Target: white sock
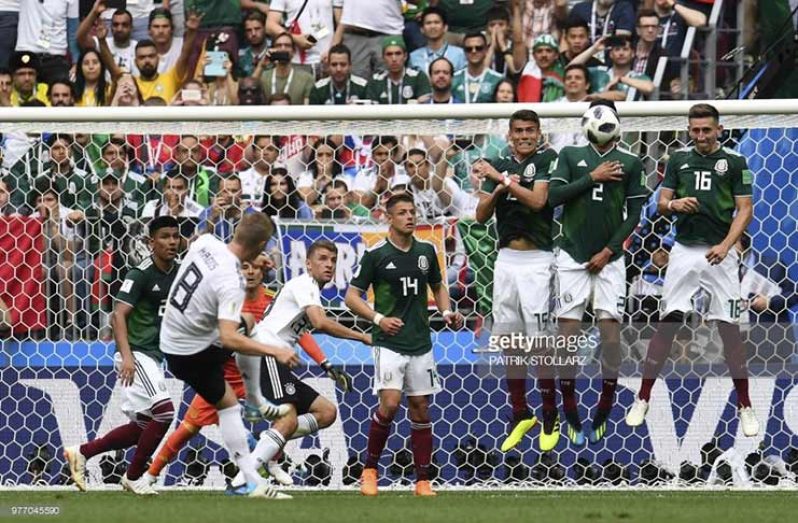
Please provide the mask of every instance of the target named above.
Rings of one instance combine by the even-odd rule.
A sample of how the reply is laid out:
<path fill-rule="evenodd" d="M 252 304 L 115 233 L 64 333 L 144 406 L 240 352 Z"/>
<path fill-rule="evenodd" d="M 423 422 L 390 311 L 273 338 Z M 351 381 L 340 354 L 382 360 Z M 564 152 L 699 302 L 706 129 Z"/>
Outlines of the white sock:
<path fill-rule="evenodd" d="M 247 432 L 243 423 L 240 406 L 235 406 L 218 410 L 219 426 L 223 440 L 230 454 L 230 457 L 238 467 L 246 482 L 258 484 L 265 481 L 257 472 L 257 468 L 253 457 L 249 452 L 249 448 L 247 440 Z"/>
<path fill-rule="evenodd" d="M 288 439 L 294 439 L 306 436 L 318 432 L 319 428 L 317 420 L 313 414 L 307 413 L 309 414 L 304 414 L 297 417 L 297 428 L 293 434 Z"/>
<path fill-rule="evenodd" d="M 256 447 L 252 452 L 251 457 L 256 470 L 271 461 L 274 457 L 284 446 L 286 442 L 285 438 L 277 431 L 273 429 L 269 429 L 268 431 L 264 431 L 260 434 L 260 438 Z M 231 482 L 231 486 L 236 487 L 243 485 L 245 481 L 245 477 L 241 470 Z"/>
<path fill-rule="evenodd" d="M 266 400 L 262 394 L 260 384 L 260 375 L 262 358 L 257 356 L 251 356 L 238 353 L 236 356 L 236 361 L 242 376 L 246 390 L 247 402 L 255 407 L 259 407 L 266 403 Z"/>

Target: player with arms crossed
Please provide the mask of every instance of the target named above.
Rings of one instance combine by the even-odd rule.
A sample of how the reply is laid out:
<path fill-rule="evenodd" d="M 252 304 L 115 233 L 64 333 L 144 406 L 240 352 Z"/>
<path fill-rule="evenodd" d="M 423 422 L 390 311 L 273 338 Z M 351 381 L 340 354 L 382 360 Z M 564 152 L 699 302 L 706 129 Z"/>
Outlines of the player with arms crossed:
<path fill-rule="evenodd" d="M 392 422 L 400 405 L 403 393 L 408 396 L 412 449 L 416 471 L 415 495 L 434 496 L 429 479 L 429 468 L 432 452 L 432 429 L 428 412 L 430 395 L 440 390 L 432 349 L 427 296 L 428 286 L 432 289 L 436 304 L 446 323 L 456 329 L 462 327 L 463 319 L 459 313 L 451 311 L 448 291 L 442 283 L 441 271 L 435 246 L 414 237 L 416 226 L 416 207 L 412 196 L 406 193 L 391 195 L 386 204 L 389 229 L 387 238 L 366 251 L 347 291 L 345 303 L 355 314 L 373 323 L 374 390 L 379 397 L 379 405 L 372 418 L 368 436 L 367 458 L 362 475 L 361 494 L 369 496 L 377 496 L 377 465 L 389 434 Z M 372 285 L 374 290 L 375 309 L 371 308 L 361 295 Z"/>
<path fill-rule="evenodd" d="M 485 223 L 495 214 L 497 231 L 499 238 L 499 251 L 494 270 L 493 301 L 493 335 L 501 335 L 524 332 L 528 337 L 546 333 L 549 318 L 551 271 L 553 265 L 552 242 L 553 211 L 547 204 L 549 184 L 549 168 L 558 156 L 553 150 L 539 146 L 541 138 L 540 122 L 537 113 L 529 110 L 519 110 L 510 117 L 508 139 L 512 145 L 513 155 L 493 161 L 480 160 L 474 164 L 473 171 L 482 181 L 476 217 L 480 223 Z M 513 449 L 537 422 L 527 405 L 526 369 L 507 365 L 506 381 L 512 407 L 513 426 L 500 449 L 505 452 Z M 541 372 L 540 386 L 544 408 L 555 409 L 554 380 Z"/>
<path fill-rule="evenodd" d="M 131 418 L 131 422 L 112 430 L 102 437 L 78 446 L 67 448 L 64 452 L 74 483 L 81 491 L 85 491 L 85 461 L 99 453 L 127 448 L 136 444 L 134 456 L 121 483 L 124 489 L 139 495 L 153 495 L 158 494 L 143 476 L 149 460 L 170 427 L 174 414 L 174 407 L 166 386 L 162 366 L 164 357 L 160 349 L 159 331 L 168 293 L 179 267 L 175 260 L 180 239 L 179 225 L 175 217 L 161 216 L 149 222 L 148 231 L 152 255 L 127 273 L 116 298 L 112 319 L 113 331 L 117 350 L 114 361 L 124 392 L 123 412 Z"/>
<path fill-rule="evenodd" d="M 218 424 L 218 416 L 216 408 L 203 399 L 200 395 L 195 394 L 181 423 L 166 441 L 148 469 L 148 478 L 153 484 L 165 466 L 174 458 L 190 439 L 194 437 L 203 427 Z M 263 285 L 264 274 L 263 265 L 256 262 L 243 262 L 242 271 L 246 284 L 246 296 L 242 310 L 242 315 L 251 314 L 255 321 L 260 321 L 275 294 Z M 239 399 L 244 399 L 246 394 L 243 380 L 232 352 L 224 365 L 224 378 L 231 386 Z M 310 334 L 306 333 L 297 340 L 302 349 L 323 367 L 330 366 L 321 349 Z M 279 465 L 276 459 L 267 463 L 267 472 L 282 485 L 291 485 L 294 481 Z M 255 448 L 254 438 L 250 445 Z"/>
<path fill-rule="evenodd" d="M 306 272 L 289 280 L 280 290 L 260 323 L 255 328 L 251 336 L 256 340 L 265 344 L 292 349 L 299 338 L 311 328 L 339 338 L 351 339 L 370 345 L 372 336 L 354 331 L 327 317 L 321 302 L 321 288 L 334 279 L 337 262 L 337 247 L 330 240 L 318 240 L 308 248 L 306 260 Z M 290 407 L 288 413 L 274 421 L 270 429 L 261 433 L 259 441 L 253 453 L 258 463 L 269 463 L 282 450 L 288 440 L 307 436 L 331 425 L 337 417 L 336 406 L 294 375 L 291 369 L 269 356 L 262 358 L 261 380 L 260 387 L 267 400 Z M 351 390 L 351 379 L 345 372 L 334 368 L 326 359 L 321 365 L 332 379 L 347 392 Z M 231 483 L 232 489 L 238 489 L 246 484 L 241 473 Z"/>
<path fill-rule="evenodd" d="M 264 249 L 273 232 L 273 226 L 268 217 L 260 213 L 245 214 L 237 225 L 231 244 L 226 244 L 209 233 L 199 236 L 190 247 L 170 292 L 161 330 L 161 348 L 174 375 L 188 384 L 205 400 L 217 408 L 220 432 L 232 459 L 245 476 L 247 482 L 254 485 L 250 495 L 270 499 L 290 499 L 290 496 L 273 491 L 257 472 L 254 459 L 248 449 L 248 434 L 241 416 L 241 408 L 233 388 L 224 380 L 224 366 L 231 350 L 253 355 L 269 355 L 290 366 L 298 364 L 298 357 L 293 351 L 280 347 L 265 345 L 240 332 L 242 306 L 245 298 L 244 283 L 240 268 L 241 262 L 254 260 Z"/>
<path fill-rule="evenodd" d="M 590 443 L 598 443 L 606 434 L 607 420 L 613 407 L 620 363 L 620 323 L 623 319 L 626 291 L 626 272 L 623 244 L 639 222 L 641 210 L 647 195 L 643 165 L 637 156 L 617 145 L 620 134 L 620 124 L 612 102 L 593 102 L 582 119 L 590 144 L 563 148 L 552 170 L 548 203 L 553 207 L 563 204 L 562 230 L 555 262 L 559 288 L 558 322 L 560 339 L 573 340 L 579 335 L 581 319 L 590 303 L 601 334 L 601 360 L 602 388 L 589 437 Z M 575 389 L 576 367 L 566 362 L 560 369 L 560 386 L 568 436 L 574 445 L 584 445 L 585 437 L 579 416 Z M 541 450 L 553 450 L 559 439 L 559 423 L 555 412 L 545 411 Z M 575 347 L 568 347 L 569 354 Z"/>
<path fill-rule="evenodd" d="M 744 436 L 755 437 L 759 431 L 759 423 L 751 406 L 749 395 L 745 348 L 738 324 L 741 311 L 741 288 L 739 276 L 739 255 L 734 247 L 753 218 L 752 175 L 743 156 L 722 146 L 718 140 L 723 131 L 716 108 L 708 104 L 695 104 L 688 113 L 688 133 L 694 144 L 692 148 L 675 152 L 669 159 L 658 202 L 658 211 L 665 216 L 676 215 L 676 235 L 664 281 L 660 323 L 648 347 L 641 388 L 626 417 L 627 425 L 634 427 L 641 425 L 648 410 L 652 388 L 670 351 L 675 336 L 687 312 L 693 310 L 692 297 L 701 288 L 711 295 L 707 320 L 718 320 L 718 329 L 723 342 L 725 357 L 737 395 L 738 412 Z"/>

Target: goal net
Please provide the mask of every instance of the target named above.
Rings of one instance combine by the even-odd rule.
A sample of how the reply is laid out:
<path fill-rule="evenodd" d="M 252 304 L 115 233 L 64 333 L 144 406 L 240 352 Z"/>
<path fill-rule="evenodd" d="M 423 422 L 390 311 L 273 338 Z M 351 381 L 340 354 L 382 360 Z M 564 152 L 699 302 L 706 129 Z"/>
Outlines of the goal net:
<path fill-rule="evenodd" d="M 798 381 L 795 377 L 798 294 L 798 103 L 775 101 L 719 102 L 725 146 L 745 156 L 754 175 L 754 218 L 741 251 L 742 324 L 751 375 L 751 399 L 761 425 L 758 438 L 743 438 L 717 329 L 705 319 L 706 293 L 694 295 L 695 309 L 676 339 L 662 380 L 654 387 L 647 424 L 631 430 L 623 420 L 639 385 L 646 348 L 659 319 L 658 307 L 673 237 L 671 221 L 656 214 L 656 194 L 670 153 L 685 146 L 688 102 L 619 103 L 624 146 L 642 159 L 651 193 L 638 227 L 626 243 L 627 293 L 622 332 L 622 374 L 606 437 L 599 444 L 576 448 L 563 436 L 552 453 L 538 451 L 538 426 L 511 453 L 498 451 L 509 427 L 510 406 L 500 359 L 485 351 L 490 339 L 496 237 L 492 223 L 480 224 L 473 218 L 479 183 L 471 174 L 474 161 L 508 154 L 507 119 L 516 106 L 285 107 L 127 108 L 4 111 L 0 211 L 0 486 L 69 484 L 62 451 L 127 422 L 113 364 L 114 343 L 108 315 L 127 269 L 149 256 L 144 227 L 152 215 L 176 214 L 186 241 L 203 229 L 203 210 L 214 205 L 253 207 L 275 216 L 277 234 L 268 247 L 273 266 L 264 283 L 274 289 L 304 270 L 307 247 L 318 238 L 334 240 L 339 251 L 335 280 L 322 292 L 327 311 L 348 325 L 367 330 L 343 305 L 343 294 L 364 250 L 387 232 L 382 204 L 389 193 L 413 191 L 421 215 L 418 236 L 437 245 L 448 290 L 467 323 L 461 331 L 447 329 L 436 312 L 431 321 L 434 352 L 443 389 L 432 401 L 434 481 L 446 486 L 533 487 L 555 485 L 707 485 L 709 481 L 730 485 L 789 484 L 798 472 Z M 284 464 L 300 486 L 346 487 L 356 483 L 365 457 L 369 419 L 377 403 L 371 389 L 373 363 L 369 347 L 313 334 L 328 357 L 354 377 L 354 392 L 342 393 L 306 355 L 296 373 L 339 407 L 334 425 L 315 436 L 288 442 Z M 193 439 L 159 478 L 163 485 L 223 487 L 233 472 L 217 427 L 209 426 Z M 396 420 L 381 463 L 381 477 L 395 486 L 414 481 L 409 421 L 403 409 Z M 530 105 L 541 115 L 545 140 L 555 148 L 581 142 L 580 117 L 587 104 Z M 583 366 L 577 386 L 581 418 L 588 429 L 601 386 L 596 349 L 580 348 Z M 118 483 L 131 454 L 120 452 L 96 457 L 88 465 L 90 486 Z M 167 373 L 169 389 L 181 420 L 194 393 Z M 541 398 L 530 370 L 528 403 L 539 415 Z M 588 340 L 599 336 L 589 314 L 581 327 Z M 442 149 L 445 170 L 427 165 Z M 252 426 L 255 434 L 268 426 L 265 422 Z"/>

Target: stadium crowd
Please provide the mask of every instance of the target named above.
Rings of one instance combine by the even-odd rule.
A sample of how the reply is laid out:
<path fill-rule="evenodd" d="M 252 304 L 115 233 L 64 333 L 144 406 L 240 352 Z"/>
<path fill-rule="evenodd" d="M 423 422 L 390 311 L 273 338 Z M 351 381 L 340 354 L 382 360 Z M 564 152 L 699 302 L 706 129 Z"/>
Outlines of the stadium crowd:
<path fill-rule="evenodd" d="M 697 92 L 700 85 L 681 86 L 678 57 L 687 27 L 705 25 L 713 0 L 508 0 L 420 0 L 414 4 L 390 0 L 289 0 L 216 2 L 212 0 L 140 0 L 124 9 L 110 9 L 100 0 L 82 14 L 77 0 L 0 0 L 0 106 L 51 107 L 458 103 L 565 102 L 683 97 L 682 88 Z M 25 134 L 10 132 L 1 137 L 0 214 L 41 217 L 46 241 L 43 259 L 48 287 L 49 337 L 111 339 L 106 314 L 132 254 L 141 253 L 140 226 L 154 216 L 171 215 L 180 218 L 185 241 L 206 230 L 228 239 L 241 213 L 262 212 L 281 219 L 380 222 L 383 202 L 394 192 L 411 191 L 423 220 L 446 224 L 447 274 L 452 295 L 461 308 L 488 313 L 490 292 L 479 292 L 474 257 L 496 242 L 489 229 L 473 221 L 479 187 L 470 172 L 476 158 L 496 158 L 509 152 L 505 136 L 439 137 L 403 136 L 210 136 L 134 134 Z M 643 258 L 635 258 L 630 282 L 659 279 L 668 228 L 646 226 L 632 242 Z M 551 148 L 587 143 L 581 134 L 548 136 Z M 271 280 L 278 278 L 281 256 L 276 242 L 270 245 Z M 751 303 L 765 311 L 770 297 L 755 295 Z M 655 80 L 659 57 L 669 57 L 665 73 Z M 0 331 L 13 327 L 14 319 L 2 312 Z"/>

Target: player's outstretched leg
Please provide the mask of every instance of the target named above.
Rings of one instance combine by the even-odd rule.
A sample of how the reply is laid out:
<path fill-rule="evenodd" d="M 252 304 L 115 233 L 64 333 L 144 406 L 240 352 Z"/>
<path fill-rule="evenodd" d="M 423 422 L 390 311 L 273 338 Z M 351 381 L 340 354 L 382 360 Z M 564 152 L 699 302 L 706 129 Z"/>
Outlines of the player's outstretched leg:
<path fill-rule="evenodd" d="M 79 490 L 86 491 L 85 476 L 85 464 L 87 460 L 99 454 L 110 451 L 129 448 L 137 442 L 146 424 L 145 422 L 131 422 L 125 425 L 115 428 L 102 437 L 78 446 L 69 447 L 64 450 L 64 455 L 70 468 L 71 477 Z"/>
<path fill-rule="evenodd" d="M 183 420 L 169 437 L 153 460 L 145 475 L 150 483 L 155 482 L 165 466 L 173 460 L 190 439 L 199 433 L 201 427 L 193 425 L 185 420 Z"/>
<path fill-rule="evenodd" d="M 528 408 L 527 399 L 526 376 L 525 378 L 526 368 L 524 367 L 507 365 L 506 370 L 507 374 L 506 379 L 507 386 L 512 408 L 512 418 L 511 427 L 506 438 L 502 443 L 501 448 L 501 452 L 506 452 L 516 447 L 524 437 L 537 423 L 537 419 Z"/>
<path fill-rule="evenodd" d="M 288 409 L 286 405 L 277 405 L 267 400 L 263 395 L 261 389 L 261 375 L 262 357 L 245 355 L 240 353 L 236 355 L 236 362 L 241 373 L 246 392 L 246 398 L 244 414 L 245 419 L 250 422 L 256 423 L 264 419 L 269 420 L 273 420 L 288 414 Z"/>
<path fill-rule="evenodd" d="M 427 396 L 408 396 L 409 417 L 411 421 L 411 443 L 416 473 L 416 484 L 414 492 L 416 496 L 434 496 L 438 495 L 432 490 L 429 474 L 432 452 L 433 437 L 432 432 L 432 425 L 430 421 L 428 412 L 429 406 L 429 400 Z"/>
<path fill-rule="evenodd" d="M 682 312 L 673 312 L 661 320 L 654 335 L 650 341 L 645 360 L 641 388 L 632 407 L 627 412 L 625 420 L 628 426 L 635 427 L 642 425 L 648 411 L 651 391 L 664 364 L 669 355 L 676 334 L 682 323 L 684 317 Z"/>
<path fill-rule="evenodd" d="M 144 427 L 138 439 L 134 455 L 124 477 L 121 482 L 124 489 L 138 495 L 156 495 L 157 491 L 153 489 L 149 476 L 144 474 L 150 459 L 168 430 L 174 417 L 174 408 L 171 400 L 163 400 L 150 407 L 151 416 Z"/>
<path fill-rule="evenodd" d="M 401 401 L 401 390 L 384 389 L 379 391 L 380 402 L 372 417 L 368 434 L 367 453 L 365 465 L 361 477 L 361 494 L 368 496 L 376 496 L 378 492 L 378 479 L 377 468 L 379 460 L 391 430 L 392 422 Z"/>
<path fill-rule="evenodd" d="M 737 396 L 738 413 L 743 434 L 748 437 L 754 437 L 758 435 L 760 429 L 758 421 L 752 408 L 749 393 L 749 383 L 745 348 L 738 325 L 725 322 L 718 322 L 718 328 L 724 347 L 724 353 Z"/>
<path fill-rule="evenodd" d="M 596 444 L 603 439 L 607 431 L 607 421 L 614 405 L 621 359 L 620 334 L 620 323 L 612 319 L 600 319 L 599 324 L 601 336 L 601 367 L 602 387 L 596 413 L 592 421 L 592 425 L 589 434 L 589 440 L 590 444 Z"/>

